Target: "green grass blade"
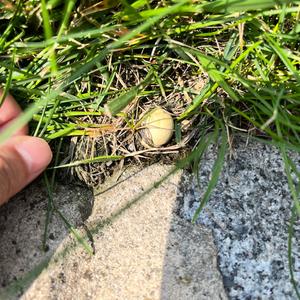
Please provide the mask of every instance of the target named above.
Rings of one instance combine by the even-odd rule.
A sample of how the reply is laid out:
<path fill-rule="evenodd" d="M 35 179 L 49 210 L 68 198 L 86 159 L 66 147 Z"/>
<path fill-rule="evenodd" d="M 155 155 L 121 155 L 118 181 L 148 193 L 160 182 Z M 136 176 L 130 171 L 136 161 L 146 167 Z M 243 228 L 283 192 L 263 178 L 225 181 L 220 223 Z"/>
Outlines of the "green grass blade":
<path fill-rule="evenodd" d="M 212 60 L 210 60 L 207 56 L 199 55 L 198 57 L 203 67 L 207 72 L 212 80 L 224 89 L 233 100 L 238 101 L 239 101 L 239 97 L 230 86 L 226 81 L 224 77 L 224 73 L 218 70 L 218 69 Z"/>
<path fill-rule="evenodd" d="M 206 190 L 202 198 L 199 206 L 195 212 L 194 216 L 193 216 L 192 220 L 193 224 L 197 219 L 204 206 L 205 206 L 213 190 L 216 186 L 223 167 L 227 150 L 228 147 L 227 142 L 227 138 L 225 129 L 223 125 L 221 127 L 221 137 L 220 146 L 217 157 L 213 166 L 211 174 L 211 178 L 209 182 Z"/>
<path fill-rule="evenodd" d="M 300 293 L 298 287 L 297 282 L 294 275 L 294 260 L 292 254 L 292 240 L 294 236 L 294 226 L 297 219 L 297 214 L 295 208 L 296 207 L 293 207 L 291 212 L 291 216 L 288 229 L 288 259 L 290 278 L 291 284 L 292 284 L 296 294 L 297 298 L 300 299 Z"/>
<path fill-rule="evenodd" d="M 112 84 L 116 74 L 116 73 L 115 69 L 110 76 L 106 84 L 104 91 L 101 93 L 99 95 L 95 102 L 95 103 L 92 104 L 93 109 L 98 110 L 98 109 L 100 105 L 104 100 Z"/>
<path fill-rule="evenodd" d="M 59 210 L 55 208 L 55 213 L 57 213 L 63 221 L 68 229 L 74 236 L 77 241 L 81 244 L 88 254 L 89 253 L 90 255 L 94 255 L 94 252 L 92 248 L 87 242 L 79 233 L 68 221 L 64 216 Z"/>
<path fill-rule="evenodd" d="M 44 173 L 43 180 L 44 178 L 44 183 L 47 191 L 48 199 L 47 203 L 46 216 L 45 220 L 43 237 L 42 242 L 42 247 L 45 252 L 47 248 L 46 242 L 47 243 L 48 236 L 48 232 L 50 220 L 53 213 L 53 195 L 51 186 L 50 186 L 48 178 L 46 173 Z"/>
<path fill-rule="evenodd" d="M 2 90 L 2 94 L 0 98 L 0 108 L 8 94 L 9 90 L 11 85 L 13 68 L 12 67 L 9 71 L 8 77 L 7 77 L 5 86 L 3 92 Z M 14 61 L 14 57 L 13 55 L 12 62 L 12 66 Z"/>
<path fill-rule="evenodd" d="M 57 36 L 59 40 L 60 37 L 63 33 L 66 28 L 69 21 L 72 10 L 76 2 L 76 0 L 68 0 L 65 4 L 65 10 L 63 16 L 64 16 L 60 27 Z"/>
<path fill-rule="evenodd" d="M 266 34 L 265 33 L 265 38 L 269 44 L 276 53 L 287 68 L 294 76 L 298 82 L 299 84 L 300 82 L 300 78 L 299 71 L 294 66 L 288 57 L 286 50 L 282 49 L 280 46 L 270 35 Z"/>
<path fill-rule="evenodd" d="M 139 85 L 132 88 L 127 92 L 123 94 L 112 100 L 105 105 L 105 110 L 108 115 L 113 116 L 114 116 L 123 110 L 130 102 L 134 100 L 137 96 L 151 81 L 153 77 L 153 72 L 149 72 L 145 79 Z"/>
<path fill-rule="evenodd" d="M 249 11 L 253 10 L 254 11 L 266 9 L 274 7 L 278 5 L 284 4 L 288 1 L 282 0 L 244 0 L 240 1 L 232 0 L 217 0 L 203 5 L 202 7 L 205 12 L 220 13 L 227 13 L 242 12 Z M 288 2 L 291 3 L 296 3 L 300 1 L 292 1 L 292 0 Z"/>
<path fill-rule="evenodd" d="M 83 164 L 87 164 L 99 162 L 112 161 L 124 159 L 126 157 L 119 155 L 108 155 L 104 156 L 99 156 L 87 159 L 80 160 L 76 161 L 66 164 L 60 165 L 53 167 L 53 169 L 66 168 L 78 166 Z"/>
<path fill-rule="evenodd" d="M 46 40 L 51 40 L 53 34 L 50 21 L 50 17 L 46 6 L 46 0 L 41 0 L 42 14 L 43 20 L 43 24 L 44 32 Z M 50 59 L 51 67 L 53 74 L 57 73 L 58 68 L 57 67 L 56 59 L 55 50 L 52 46 L 49 50 Z"/>
<path fill-rule="evenodd" d="M 57 129 L 54 133 L 46 134 L 45 133 L 45 137 L 47 140 L 51 140 L 59 138 L 70 135 L 75 129 L 78 126 L 75 124 L 69 124 L 68 127 L 58 130 Z"/>
<path fill-rule="evenodd" d="M 294 203 L 295 208 L 298 215 L 299 217 L 300 215 L 300 202 L 296 188 L 292 178 L 291 167 L 289 162 L 290 160 L 286 152 L 286 150 L 284 146 L 283 145 L 280 149 L 279 147 L 282 156 L 285 168 L 285 172 L 287 176 L 288 183 Z"/>

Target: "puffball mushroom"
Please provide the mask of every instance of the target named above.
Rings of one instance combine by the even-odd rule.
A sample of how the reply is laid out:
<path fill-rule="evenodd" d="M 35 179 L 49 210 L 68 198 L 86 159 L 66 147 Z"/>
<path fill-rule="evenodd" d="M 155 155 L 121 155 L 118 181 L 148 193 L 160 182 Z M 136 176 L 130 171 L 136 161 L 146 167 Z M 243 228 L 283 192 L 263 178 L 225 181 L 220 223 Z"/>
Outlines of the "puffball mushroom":
<path fill-rule="evenodd" d="M 156 107 L 147 113 L 143 118 L 141 124 L 142 129 L 141 132 L 141 142 L 143 146 L 147 148 L 154 147 L 160 147 L 168 142 L 171 138 L 173 134 L 174 128 L 174 122 L 172 116 L 166 111 L 160 107 Z"/>

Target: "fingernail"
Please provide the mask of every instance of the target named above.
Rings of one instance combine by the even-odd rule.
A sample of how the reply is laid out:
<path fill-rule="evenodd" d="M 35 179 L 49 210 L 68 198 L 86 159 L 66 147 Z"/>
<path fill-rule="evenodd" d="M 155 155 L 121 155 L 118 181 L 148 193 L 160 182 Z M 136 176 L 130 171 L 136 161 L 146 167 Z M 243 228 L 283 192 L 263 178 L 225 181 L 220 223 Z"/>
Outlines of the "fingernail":
<path fill-rule="evenodd" d="M 42 139 L 34 137 L 27 137 L 27 138 L 19 143 L 20 144 L 15 145 L 15 148 L 22 158 L 28 169 L 29 174 L 34 174 L 42 172 L 47 166 L 50 162 L 52 158 L 52 154 L 49 145 Z"/>

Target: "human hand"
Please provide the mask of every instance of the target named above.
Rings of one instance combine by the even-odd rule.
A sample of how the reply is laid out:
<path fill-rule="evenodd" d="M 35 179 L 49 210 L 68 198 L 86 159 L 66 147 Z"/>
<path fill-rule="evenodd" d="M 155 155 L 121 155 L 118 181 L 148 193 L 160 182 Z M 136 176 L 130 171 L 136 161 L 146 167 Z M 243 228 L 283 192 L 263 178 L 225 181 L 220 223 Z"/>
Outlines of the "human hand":
<path fill-rule="evenodd" d="M 4 203 L 38 176 L 45 169 L 52 159 L 52 154 L 49 145 L 42 139 L 34 137 L 28 136 L 28 128 L 26 126 L 22 128 L 13 136 L 4 143 L 0 145 L 0 205 Z M 19 116 L 22 111 L 12 96 L 7 96 L 0 108 L 0 132 L 13 120 Z M 0 89 L 0 98 L 2 93 Z"/>

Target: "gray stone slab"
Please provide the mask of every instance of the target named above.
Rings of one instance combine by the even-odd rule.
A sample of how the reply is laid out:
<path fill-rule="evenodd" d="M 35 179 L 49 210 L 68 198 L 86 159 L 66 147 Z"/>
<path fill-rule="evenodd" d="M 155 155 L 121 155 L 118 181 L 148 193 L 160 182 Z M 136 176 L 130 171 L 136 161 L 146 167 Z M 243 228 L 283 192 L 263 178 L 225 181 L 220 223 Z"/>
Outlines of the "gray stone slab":
<path fill-rule="evenodd" d="M 65 238 L 69 233 L 61 219 L 56 215 L 50 216 L 49 228 L 47 235 L 46 251 L 43 250 L 42 243 L 45 229 L 46 209 L 48 200 L 45 188 L 41 181 L 36 181 L 7 204 L 0 208 L 0 235 L 1 239 L 0 248 L 0 298 L 1 296 L 1 291 L 7 287 L 11 282 L 24 276 L 36 266 L 47 262 Z M 93 194 L 91 190 L 77 186 L 68 186 L 58 185 L 53 197 L 53 201 L 62 214 L 68 218 L 69 222 L 75 226 L 79 226 L 91 213 Z"/>
<path fill-rule="evenodd" d="M 161 295 L 160 299 L 193 299 L 198 300 L 203 299 L 227 299 L 221 284 L 220 279 L 216 272 L 217 258 L 214 245 L 211 240 L 211 232 L 202 226 L 192 224 L 173 215 L 165 254 L 161 290 Z"/>
<path fill-rule="evenodd" d="M 54 222 L 55 228 L 61 228 L 61 235 L 55 246 L 50 245 L 51 259 L 49 266 L 38 276 L 33 281 L 29 288 L 25 290 L 22 299 L 167 299 L 226 299 L 221 276 L 217 268 L 217 255 L 210 230 L 201 225 L 194 225 L 176 215 L 177 194 L 181 173 L 172 176 L 158 188 L 154 184 L 170 171 L 170 167 L 155 165 L 136 173 L 128 172 L 122 176 L 127 180 L 115 185 L 108 182 L 105 189 L 96 193 L 92 212 L 85 224 L 93 235 L 94 255 L 89 255 L 71 236 L 67 235 L 61 221 Z M 32 260 L 28 257 L 30 251 L 38 251 L 41 240 L 42 228 L 34 232 L 36 226 L 33 213 L 18 209 L 18 201 L 13 201 L 10 210 L 19 221 L 23 218 L 26 225 L 14 233 L 14 238 L 25 236 L 32 241 L 28 244 L 24 240 L 18 242 L 18 247 L 22 247 L 22 253 L 18 257 L 18 265 L 26 265 L 26 270 L 42 260 Z M 62 193 L 56 196 L 62 198 L 64 213 L 68 215 L 68 205 L 70 205 L 70 216 L 79 215 L 82 208 L 73 209 L 70 201 L 64 201 L 65 197 L 75 197 L 84 192 L 70 192 L 60 187 Z M 6 264 L 6 259 L 2 259 L 1 268 L 9 278 L 22 276 L 26 271 L 10 270 L 13 263 Z M 4 232 L 3 238 L 8 247 L 0 249 L 13 259 L 17 256 L 11 249 L 15 249 L 15 244 L 10 247 L 10 232 Z M 84 228 L 80 226 L 81 216 L 72 218 L 81 234 L 85 234 Z M 45 197 L 36 207 L 45 213 Z M 17 226 L 12 217 L 9 221 L 11 227 Z M 153 187 L 151 192 L 147 192 L 149 187 Z M 7 225 L 4 217 L 2 224 Z M 41 214 L 37 216 L 41 223 Z"/>
<path fill-rule="evenodd" d="M 290 281 L 287 252 L 288 227 L 292 203 L 280 153 L 274 147 L 239 139 L 234 141 L 232 152 L 233 157 L 227 160 L 215 191 L 200 217 L 197 223 L 202 224 L 212 229 L 219 256 L 219 267 L 223 277 L 225 287 L 231 299 L 297 299 Z M 180 215 L 187 220 L 191 219 L 205 190 L 216 154 L 215 149 L 211 148 L 206 154 L 202 162 L 199 174 L 201 184 L 199 188 L 191 176 L 185 174 L 182 180 L 180 202 Z M 293 265 L 296 281 L 300 283 L 300 229 L 298 220 L 295 227 L 295 236 L 293 240 Z M 300 155 L 290 154 L 299 169 L 300 163 Z"/>

